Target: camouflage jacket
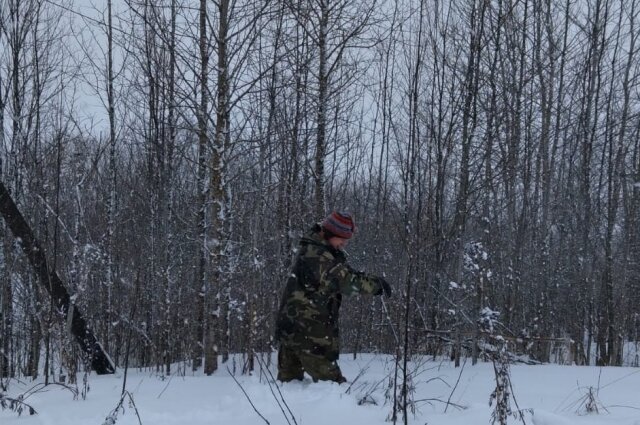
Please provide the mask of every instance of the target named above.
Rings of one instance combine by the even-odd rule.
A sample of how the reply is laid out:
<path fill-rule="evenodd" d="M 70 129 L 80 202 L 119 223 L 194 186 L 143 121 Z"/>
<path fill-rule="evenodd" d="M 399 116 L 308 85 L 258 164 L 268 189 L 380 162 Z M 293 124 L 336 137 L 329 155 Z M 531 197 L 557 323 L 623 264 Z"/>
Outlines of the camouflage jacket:
<path fill-rule="evenodd" d="M 356 271 L 347 264 L 345 254 L 329 245 L 320 235 L 320 226 L 316 225 L 306 236 L 301 239 L 296 260 L 283 292 L 276 324 L 276 336 L 280 343 L 286 343 L 290 348 L 302 350 L 333 360 L 338 359 L 339 349 L 339 339 L 338 320 L 342 296 L 363 293 L 377 295 L 382 294 L 382 287 L 375 276 Z"/>

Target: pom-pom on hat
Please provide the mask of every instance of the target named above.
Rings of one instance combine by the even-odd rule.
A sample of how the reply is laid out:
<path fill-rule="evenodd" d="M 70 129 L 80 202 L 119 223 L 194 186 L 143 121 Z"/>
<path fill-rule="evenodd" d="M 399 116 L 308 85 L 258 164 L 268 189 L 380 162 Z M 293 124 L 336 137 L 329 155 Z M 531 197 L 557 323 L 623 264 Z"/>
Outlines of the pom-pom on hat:
<path fill-rule="evenodd" d="M 350 213 L 334 211 L 322 221 L 321 226 L 327 231 L 334 235 L 344 239 L 348 239 L 352 237 L 355 230 L 355 223 Z"/>

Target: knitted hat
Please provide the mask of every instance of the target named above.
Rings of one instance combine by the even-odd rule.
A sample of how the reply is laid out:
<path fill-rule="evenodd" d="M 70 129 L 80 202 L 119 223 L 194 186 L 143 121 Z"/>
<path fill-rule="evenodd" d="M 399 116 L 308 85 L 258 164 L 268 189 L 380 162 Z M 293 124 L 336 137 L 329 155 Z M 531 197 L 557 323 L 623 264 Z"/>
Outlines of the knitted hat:
<path fill-rule="evenodd" d="M 355 230 L 355 224 L 352 217 L 349 213 L 334 211 L 322 221 L 321 226 L 330 233 L 341 238 L 347 239 L 351 238 Z"/>

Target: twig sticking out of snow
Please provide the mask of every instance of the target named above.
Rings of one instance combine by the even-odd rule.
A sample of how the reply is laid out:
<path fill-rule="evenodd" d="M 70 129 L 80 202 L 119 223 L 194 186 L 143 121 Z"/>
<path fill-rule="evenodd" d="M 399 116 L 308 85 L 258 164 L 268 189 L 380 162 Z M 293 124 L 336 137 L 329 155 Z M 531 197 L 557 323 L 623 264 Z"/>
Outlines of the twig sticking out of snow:
<path fill-rule="evenodd" d="M 241 390 L 253 409 L 267 425 L 270 425 L 270 423 L 258 410 L 255 406 L 251 399 L 237 379 L 235 377 L 229 368 L 227 366 L 227 370 L 229 374 Z"/>
<path fill-rule="evenodd" d="M 524 411 L 519 408 L 517 401 L 513 392 L 510 373 L 510 364 L 508 352 L 505 339 L 500 335 L 496 333 L 496 327 L 499 323 L 499 312 L 490 309 L 486 307 L 482 310 L 478 323 L 485 331 L 489 333 L 491 342 L 497 349 L 491 354 L 493 363 L 496 383 L 496 387 L 490 397 L 489 406 L 495 401 L 495 407 L 491 417 L 493 425 L 497 422 L 501 425 L 507 425 L 508 417 L 512 416 L 520 420 L 525 425 Z M 511 400 L 516 406 L 517 411 L 513 411 L 511 407 Z"/>
<path fill-rule="evenodd" d="M 78 390 L 70 386 L 60 383 L 52 383 L 48 384 L 42 383 L 38 383 L 23 393 L 17 396 L 17 398 L 8 397 L 3 391 L 0 391 L 0 406 L 3 410 L 8 409 L 17 413 L 20 416 L 26 409 L 31 416 L 37 414 L 37 411 L 25 401 L 31 396 L 43 390 L 49 386 L 58 386 L 70 391 L 73 395 L 74 401 L 78 395 Z"/>
<path fill-rule="evenodd" d="M 580 415 L 586 415 L 599 414 L 603 411 L 609 413 L 607 409 L 598 398 L 599 388 L 595 388 L 592 386 L 586 387 L 586 393 L 578 400 L 578 404 L 576 409 L 576 413 Z"/>
<path fill-rule="evenodd" d="M 141 417 L 140 416 L 136 405 L 135 404 L 132 394 L 125 390 L 122 394 L 120 399 L 117 405 L 110 413 L 105 419 L 104 425 L 113 425 L 116 423 L 120 410 L 124 413 L 124 409 L 123 405 L 126 397 L 129 399 L 129 406 L 133 408 L 135 412 L 138 419 L 138 424 L 142 425 Z"/>
<path fill-rule="evenodd" d="M 284 410 L 286 408 L 294 424 L 298 425 L 296 419 L 283 396 L 270 369 L 264 365 L 264 361 L 257 356 L 256 357 L 262 370 L 266 372 L 268 376 L 267 381 L 270 390 L 272 394 L 283 414 L 288 424 L 291 425 L 291 421 Z M 279 396 L 276 396 L 273 386 L 277 391 Z"/>
<path fill-rule="evenodd" d="M 467 357 L 465 357 L 464 361 L 457 379 L 455 384 L 447 400 L 446 405 L 444 412 L 445 413 L 446 413 L 449 406 L 450 405 L 455 405 L 455 403 L 451 403 L 451 399 L 454 393 L 458 386 L 465 367 L 467 361 Z"/>
<path fill-rule="evenodd" d="M 5 393 L 0 392 L 0 406 L 3 410 L 8 409 L 17 413 L 19 417 L 26 409 L 29 413 L 29 415 L 33 415 L 37 414 L 36 410 L 32 406 L 28 404 L 23 401 L 23 394 L 19 395 L 16 399 L 9 397 Z"/>

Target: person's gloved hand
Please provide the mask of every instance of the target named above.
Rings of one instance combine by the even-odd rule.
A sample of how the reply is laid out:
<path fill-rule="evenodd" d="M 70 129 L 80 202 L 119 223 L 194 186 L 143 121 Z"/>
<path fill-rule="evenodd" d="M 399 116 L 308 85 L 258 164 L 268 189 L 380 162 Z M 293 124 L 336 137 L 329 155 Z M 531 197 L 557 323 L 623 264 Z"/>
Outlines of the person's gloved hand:
<path fill-rule="evenodd" d="M 392 296 L 392 290 L 390 285 L 385 279 L 381 277 L 377 277 L 376 279 L 378 283 L 380 286 L 381 290 L 379 293 L 379 295 L 385 294 L 388 299 Z"/>

